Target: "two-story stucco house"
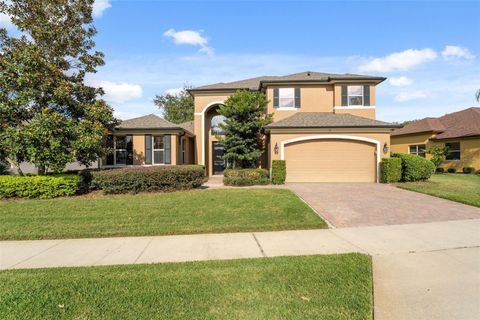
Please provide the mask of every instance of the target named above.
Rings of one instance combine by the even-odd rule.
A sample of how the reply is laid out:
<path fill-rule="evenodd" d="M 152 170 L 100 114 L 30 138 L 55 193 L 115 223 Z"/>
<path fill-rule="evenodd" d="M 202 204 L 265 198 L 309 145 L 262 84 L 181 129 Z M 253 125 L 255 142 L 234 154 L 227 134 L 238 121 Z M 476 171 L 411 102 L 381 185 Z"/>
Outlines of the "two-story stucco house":
<path fill-rule="evenodd" d="M 390 157 L 390 132 L 398 126 L 376 120 L 375 90 L 378 84 L 386 79 L 381 77 L 347 74 L 332 74 L 313 72 L 304 72 L 285 76 L 272 76 L 260 77 L 227 83 L 221 83 L 194 88 L 188 91 L 194 97 L 195 115 L 193 123 L 175 125 L 155 115 L 150 115 L 124 121 L 115 132 L 110 144 L 115 151 L 113 155 L 103 160 L 101 166 L 183 164 L 201 164 L 205 166 L 209 176 L 222 174 L 224 169 L 223 148 L 216 138 L 220 132 L 218 126 L 224 119 L 217 112 L 219 106 L 233 93 L 238 90 L 263 91 L 269 99 L 268 113 L 274 113 L 273 122 L 265 128 L 266 140 L 264 153 L 260 165 L 269 170 L 272 160 L 279 159 L 286 160 L 288 182 L 373 182 L 378 180 L 379 163 L 383 157 Z"/>

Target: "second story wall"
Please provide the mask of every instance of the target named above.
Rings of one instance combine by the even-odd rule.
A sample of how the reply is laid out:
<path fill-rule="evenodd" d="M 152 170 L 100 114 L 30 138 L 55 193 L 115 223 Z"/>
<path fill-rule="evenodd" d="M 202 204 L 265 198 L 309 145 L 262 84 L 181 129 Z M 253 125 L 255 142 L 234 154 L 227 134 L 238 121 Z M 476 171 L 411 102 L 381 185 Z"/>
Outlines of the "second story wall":
<path fill-rule="evenodd" d="M 319 85 L 285 86 L 269 86 L 266 91 L 267 97 L 269 101 L 267 113 L 274 113 L 274 122 L 281 120 L 298 112 L 333 112 L 334 108 L 334 86 L 330 84 L 328 85 Z M 274 108 L 274 88 L 300 88 L 300 108 Z"/>

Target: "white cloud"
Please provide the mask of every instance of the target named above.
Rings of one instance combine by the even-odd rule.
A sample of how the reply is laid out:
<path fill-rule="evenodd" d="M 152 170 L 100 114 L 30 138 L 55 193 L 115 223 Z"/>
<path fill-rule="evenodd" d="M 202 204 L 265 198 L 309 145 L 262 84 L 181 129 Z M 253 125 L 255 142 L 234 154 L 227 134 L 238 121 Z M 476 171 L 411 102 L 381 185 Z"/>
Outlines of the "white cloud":
<path fill-rule="evenodd" d="M 447 45 L 441 53 L 445 60 L 451 60 L 461 58 L 468 60 L 473 60 L 475 57 L 469 49 L 464 47 Z"/>
<path fill-rule="evenodd" d="M 173 95 L 177 95 L 181 93 L 184 89 L 183 87 L 178 87 L 180 88 L 174 88 L 165 90 L 164 93 L 164 94 Z"/>
<path fill-rule="evenodd" d="M 413 80 L 409 78 L 404 76 L 399 76 L 401 77 L 391 77 L 389 80 L 390 85 L 397 87 L 401 87 L 410 85 L 413 81 Z"/>
<path fill-rule="evenodd" d="M 107 81 L 96 81 L 92 83 L 94 86 L 103 88 L 106 94 L 102 97 L 106 100 L 113 103 L 123 103 L 132 100 L 137 99 L 142 97 L 143 91 L 141 86 L 136 84 L 122 83 L 118 83 Z"/>
<path fill-rule="evenodd" d="M 367 64 L 360 66 L 359 70 L 366 71 L 382 72 L 397 71 L 405 71 L 410 69 L 416 66 L 433 60 L 437 58 L 437 54 L 434 50 L 427 48 L 419 50 L 415 49 L 408 49 L 404 51 L 400 52 L 393 53 L 381 58 L 375 58 L 368 62 Z"/>
<path fill-rule="evenodd" d="M 197 46 L 201 47 L 199 51 L 206 54 L 210 56 L 214 54 L 214 49 L 208 46 L 208 40 L 206 37 L 202 36 L 200 31 L 189 30 L 177 31 L 172 28 L 166 31 L 165 31 L 163 35 L 168 38 L 172 38 L 175 44 L 179 45 L 183 44 Z"/>
<path fill-rule="evenodd" d="M 404 92 L 402 92 L 396 95 L 394 99 L 396 100 L 394 101 L 402 102 L 414 100 L 419 99 L 426 98 L 429 96 L 427 92 L 419 90 L 418 91 Z"/>
<path fill-rule="evenodd" d="M 93 5 L 93 9 L 92 13 L 94 17 L 101 17 L 104 11 L 109 8 L 111 7 L 110 1 L 108 0 L 95 0 L 94 4 Z"/>

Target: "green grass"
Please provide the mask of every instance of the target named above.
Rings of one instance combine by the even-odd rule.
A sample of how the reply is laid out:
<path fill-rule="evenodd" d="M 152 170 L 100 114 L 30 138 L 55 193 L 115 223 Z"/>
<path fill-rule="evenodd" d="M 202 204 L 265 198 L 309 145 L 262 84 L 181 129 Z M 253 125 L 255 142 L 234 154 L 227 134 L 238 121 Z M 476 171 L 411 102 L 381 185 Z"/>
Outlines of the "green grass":
<path fill-rule="evenodd" d="M 80 197 L 46 200 L 0 201 L 0 240 L 24 239 L 45 239 L 159 235 L 228 232 L 321 228 L 327 227 L 323 220 L 291 191 L 284 189 L 220 189 L 216 190 L 200 190 L 185 192 L 106 196 L 91 198 Z"/>
<path fill-rule="evenodd" d="M 370 257 L 360 254 L 288 257 L 146 265 L 22 270 L 0 271 L 0 319 L 225 319 L 324 319 L 339 320 L 372 319 L 372 282 Z"/>
<path fill-rule="evenodd" d="M 433 174 L 429 181 L 397 184 L 398 187 L 409 190 L 423 193 L 474 206 L 480 207 L 480 176 L 472 174 Z"/>

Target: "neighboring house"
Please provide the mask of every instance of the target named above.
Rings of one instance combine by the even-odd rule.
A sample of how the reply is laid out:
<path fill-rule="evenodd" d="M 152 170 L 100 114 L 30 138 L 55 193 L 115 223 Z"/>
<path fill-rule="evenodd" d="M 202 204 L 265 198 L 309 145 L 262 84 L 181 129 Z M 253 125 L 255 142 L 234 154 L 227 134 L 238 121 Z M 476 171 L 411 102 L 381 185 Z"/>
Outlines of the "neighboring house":
<path fill-rule="evenodd" d="M 217 112 L 218 107 L 233 93 L 238 90 L 260 91 L 266 93 L 269 101 L 267 113 L 273 113 L 273 123 L 265 128 L 266 137 L 265 152 L 261 162 L 261 167 L 270 168 L 272 160 L 281 159 L 286 160 L 288 182 L 371 182 L 378 181 L 378 169 L 381 158 L 390 156 L 390 132 L 399 126 L 376 120 L 375 89 L 385 78 L 379 77 L 349 74 L 332 74 L 313 72 L 304 72 L 286 76 L 275 76 L 261 77 L 226 83 L 221 83 L 189 89 L 195 100 L 195 119 L 194 123 L 196 163 L 205 165 L 208 175 L 222 174 L 224 169 L 223 148 L 216 138 L 219 132 L 218 124 L 224 119 Z"/>
<path fill-rule="evenodd" d="M 461 171 L 464 167 L 473 167 L 478 171 L 480 168 L 480 108 L 473 107 L 464 110 L 448 114 L 438 118 L 427 118 L 416 121 L 394 131 L 391 136 L 391 146 L 392 152 L 416 154 L 428 159 L 431 155 L 425 154 L 425 150 L 435 145 L 446 146 L 450 151 L 441 167 L 446 168 L 454 168 Z"/>

